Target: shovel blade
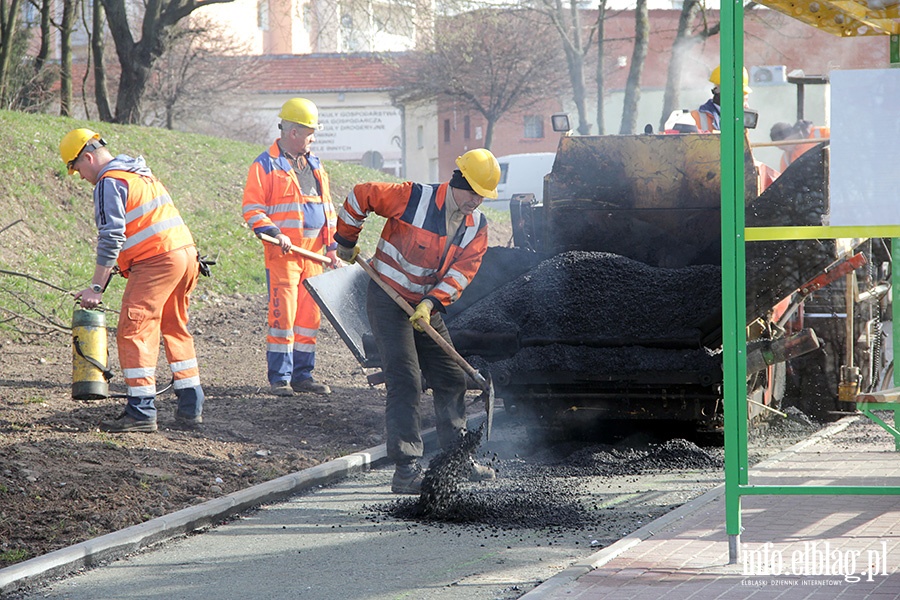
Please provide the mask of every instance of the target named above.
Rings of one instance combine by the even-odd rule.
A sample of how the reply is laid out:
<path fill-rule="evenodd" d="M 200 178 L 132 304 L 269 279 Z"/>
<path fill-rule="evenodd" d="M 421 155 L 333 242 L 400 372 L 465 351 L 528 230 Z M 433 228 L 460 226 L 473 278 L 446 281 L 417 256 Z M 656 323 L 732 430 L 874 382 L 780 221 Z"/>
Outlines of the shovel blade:
<path fill-rule="evenodd" d="M 485 386 L 483 387 L 483 391 L 480 397 L 485 403 L 486 418 L 485 431 L 485 440 L 490 440 L 492 428 L 494 408 L 495 398 L 495 393 L 490 374 L 489 372 L 484 378 L 485 380 Z"/>

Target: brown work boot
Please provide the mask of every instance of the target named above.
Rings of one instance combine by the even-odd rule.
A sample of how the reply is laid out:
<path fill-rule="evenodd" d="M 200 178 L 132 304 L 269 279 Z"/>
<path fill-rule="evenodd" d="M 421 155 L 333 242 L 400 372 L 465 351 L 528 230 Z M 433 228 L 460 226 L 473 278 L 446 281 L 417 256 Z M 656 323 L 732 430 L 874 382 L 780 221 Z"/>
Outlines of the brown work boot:
<path fill-rule="evenodd" d="M 472 458 L 469 474 L 469 481 L 478 482 L 496 479 L 496 471 L 491 467 L 485 465 L 481 465 Z"/>
<path fill-rule="evenodd" d="M 410 494 L 417 495 L 421 494 L 424 475 L 422 467 L 415 460 L 414 462 L 403 464 L 397 464 L 392 478 L 391 487 L 392 494 Z"/>
<path fill-rule="evenodd" d="M 113 420 L 102 421 L 100 427 L 102 431 L 118 433 L 131 432 L 156 432 L 158 428 L 156 420 L 139 420 L 123 412 Z"/>
<path fill-rule="evenodd" d="M 286 381 L 283 381 L 271 384 L 270 389 L 271 393 L 276 396 L 286 397 L 294 395 L 294 392 L 290 384 Z"/>
<path fill-rule="evenodd" d="M 312 377 L 299 381 L 292 381 L 290 386 L 294 392 L 301 393 L 312 393 L 322 395 L 327 395 L 331 393 L 331 389 L 328 385 L 315 381 Z"/>

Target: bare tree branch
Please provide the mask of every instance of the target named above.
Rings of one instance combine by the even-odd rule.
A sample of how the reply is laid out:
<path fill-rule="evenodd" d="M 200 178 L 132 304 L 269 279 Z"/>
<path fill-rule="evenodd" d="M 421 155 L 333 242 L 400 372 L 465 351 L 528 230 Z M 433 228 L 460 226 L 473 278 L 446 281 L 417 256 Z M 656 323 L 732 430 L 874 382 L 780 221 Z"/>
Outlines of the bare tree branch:
<path fill-rule="evenodd" d="M 558 46 L 545 43 L 552 30 L 549 22 L 526 21 L 520 18 L 524 11 L 498 10 L 479 10 L 445 19 L 436 36 L 434 51 L 423 55 L 413 66 L 400 70 L 400 91 L 393 96 L 397 103 L 412 103 L 430 100 L 444 100 L 480 113 L 487 122 L 484 146 L 490 149 L 494 125 L 503 115 L 517 107 L 556 94 L 560 83 Z"/>
<path fill-rule="evenodd" d="M 36 326 L 45 328 L 45 333 L 48 328 L 64 334 L 71 334 L 71 328 L 62 327 L 52 323 L 42 323 L 23 315 L 14 312 L 4 307 L 0 307 L 3 312 L 11 316 L 12 319 L 19 319 Z M 35 332 L 24 332 L 20 330 L 16 330 L 20 333 L 31 335 L 41 335 Z"/>

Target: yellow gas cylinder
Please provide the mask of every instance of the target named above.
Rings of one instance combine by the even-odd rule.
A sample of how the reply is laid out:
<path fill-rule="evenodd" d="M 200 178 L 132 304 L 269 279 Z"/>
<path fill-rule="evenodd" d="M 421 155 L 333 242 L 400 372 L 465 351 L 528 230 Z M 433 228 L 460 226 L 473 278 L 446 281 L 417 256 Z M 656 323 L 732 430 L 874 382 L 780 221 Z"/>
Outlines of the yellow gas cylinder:
<path fill-rule="evenodd" d="M 73 374 L 72 397 L 79 400 L 101 399 L 108 397 L 108 346 L 104 311 L 76 308 L 73 313 L 72 328 L 73 354 Z"/>

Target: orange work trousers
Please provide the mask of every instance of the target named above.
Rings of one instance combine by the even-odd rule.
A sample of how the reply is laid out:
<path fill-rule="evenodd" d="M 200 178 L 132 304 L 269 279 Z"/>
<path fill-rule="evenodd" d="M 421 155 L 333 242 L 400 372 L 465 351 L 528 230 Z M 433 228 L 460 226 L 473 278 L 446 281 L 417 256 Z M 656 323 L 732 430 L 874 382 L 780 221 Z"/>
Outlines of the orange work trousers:
<path fill-rule="evenodd" d="M 199 415 L 203 397 L 193 339 L 187 329 L 189 298 L 198 281 L 199 265 L 196 247 L 191 245 L 134 263 L 131 267 L 123 297 L 117 333 L 119 359 L 127 387 L 128 402 L 125 412 L 138 419 L 156 419 L 154 400 L 156 391 L 155 373 L 159 354 L 160 336 L 162 336 L 166 357 L 174 378 L 173 386 L 179 399 L 179 411 L 189 416 Z M 182 399 L 187 400 L 183 408 Z"/>
<path fill-rule="evenodd" d="M 303 284 L 303 280 L 323 273 L 322 263 L 300 257 L 295 253 L 282 254 L 280 248 L 269 245 L 265 247 L 265 260 L 269 295 L 267 349 L 267 377 L 270 384 L 282 382 L 299 382 L 310 378 L 315 362 L 316 339 L 320 323 L 320 309 Z"/>

